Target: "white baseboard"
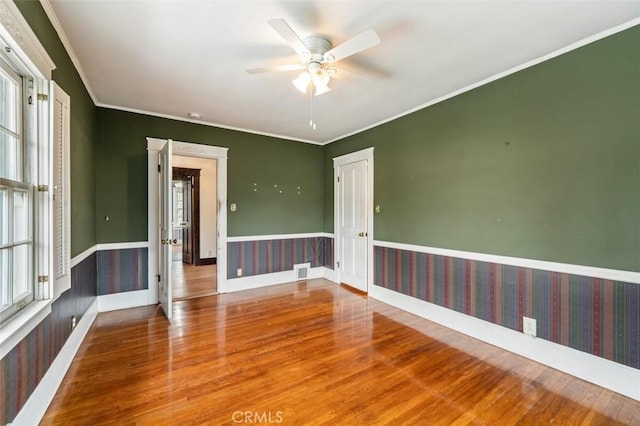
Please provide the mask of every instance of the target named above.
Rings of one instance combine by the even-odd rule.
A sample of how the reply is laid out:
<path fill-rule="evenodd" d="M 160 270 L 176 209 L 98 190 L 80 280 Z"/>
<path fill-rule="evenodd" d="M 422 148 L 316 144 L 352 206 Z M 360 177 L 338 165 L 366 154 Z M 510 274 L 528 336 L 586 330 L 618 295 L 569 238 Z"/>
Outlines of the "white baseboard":
<path fill-rule="evenodd" d="M 516 331 L 479 319 L 427 302 L 378 286 L 372 285 L 367 295 L 378 300 L 472 337 L 546 365 L 634 399 L 640 401 L 640 371 L 624 365 L 539 338 L 533 338 Z"/>
<path fill-rule="evenodd" d="M 220 293 L 234 292 L 239 291 L 258 288 L 267 286 L 287 283 L 296 281 L 296 276 L 294 270 L 290 270 L 281 272 L 228 279 L 224 289 L 219 289 Z M 308 279 L 325 278 L 335 282 L 335 277 L 327 271 L 335 272 L 327 267 L 316 267 L 309 269 Z"/>
<path fill-rule="evenodd" d="M 61 383 L 79 348 L 98 313 L 98 304 L 95 300 L 89 307 L 80 320 L 38 385 L 11 424 L 15 426 L 19 425 L 23 425 L 27 426 L 39 424 Z"/>
<path fill-rule="evenodd" d="M 98 296 L 97 299 L 99 312 L 105 312 L 117 310 L 149 305 L 154 303 L 149 303 L 148 289 L 143 290 L 124 292 Z"/>
<path fill-rule="evenodd" d="M 333 269 L 331 269 L 327 267 L 322 267 L 323 271 L 323 278 L 324 278 L 335 283 L 338 283 L 337 272 Z"/>

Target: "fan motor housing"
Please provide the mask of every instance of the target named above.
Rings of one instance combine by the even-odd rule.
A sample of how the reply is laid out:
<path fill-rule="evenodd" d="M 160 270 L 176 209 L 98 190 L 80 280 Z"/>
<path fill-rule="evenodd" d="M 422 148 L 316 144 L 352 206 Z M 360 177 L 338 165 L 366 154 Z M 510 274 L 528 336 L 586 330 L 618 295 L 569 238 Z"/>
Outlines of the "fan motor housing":
<path fill-rule="evenodd" d="M 332 44 L 326 37 L 317 35 L 315 36 L 311 36 L 304 39 L 303 42 L 312 54 L 313 56 L 317 55 L 321 56 L 332 48 Z"/>

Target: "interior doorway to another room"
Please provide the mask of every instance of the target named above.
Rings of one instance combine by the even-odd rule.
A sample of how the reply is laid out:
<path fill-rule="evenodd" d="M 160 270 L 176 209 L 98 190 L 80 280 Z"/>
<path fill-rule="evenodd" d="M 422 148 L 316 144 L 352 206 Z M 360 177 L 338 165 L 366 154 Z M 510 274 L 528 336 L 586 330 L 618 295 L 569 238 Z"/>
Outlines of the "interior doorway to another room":
<path fill-rule="evenodd" d="M 178 300 L 200 297 L 217 294 L 217 192 L 217 160 L 173 155 L 172 218 L 173 240 L 177 242 L 173 245 L 172 262 L 172 300 Z"/>

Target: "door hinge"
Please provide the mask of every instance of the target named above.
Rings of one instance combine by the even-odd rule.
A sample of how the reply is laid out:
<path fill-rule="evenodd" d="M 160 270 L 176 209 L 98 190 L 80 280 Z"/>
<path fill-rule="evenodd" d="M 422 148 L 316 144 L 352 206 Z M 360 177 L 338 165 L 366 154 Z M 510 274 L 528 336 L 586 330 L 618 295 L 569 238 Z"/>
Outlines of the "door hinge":
<path fill-rule="evenodd" d="M 49 281 L 49 279 L 48 275 L 41 275 L 39 276 L 38 277 L 38 283 L 45 283 Z"/>
<path fill-rule="evenodd" d="M 47 94 L 39 93 L 37 95 L 37 99 L 40 101 L 48 101 L 49 97 Z"/>
<path fill-rule="evenodd" d="M 158 173 L 161 173 L 161 166 L 162 165 L 158 164 Z"/>
<path fill-rule="evenodd" d="M 161 281 L 161 275 L 159 274 L 157 275 L 158 283 L 162 282 Z"/>
<path fill-rule="evenodd" d="M 37 190 L 40 192 L 47 192 L 48 190 L 48 185 L 38 185 Z"/>
<path fill-rule="evenodd" d="M 338 175 L 337 180 L 338 184 L 340 182 L 340 178 Z"/>
<path fill-rule="evenodd" d="M 338 262 L 340 261 L 336 262 L 338 270 L 340 267 L 340 262 Z"/>

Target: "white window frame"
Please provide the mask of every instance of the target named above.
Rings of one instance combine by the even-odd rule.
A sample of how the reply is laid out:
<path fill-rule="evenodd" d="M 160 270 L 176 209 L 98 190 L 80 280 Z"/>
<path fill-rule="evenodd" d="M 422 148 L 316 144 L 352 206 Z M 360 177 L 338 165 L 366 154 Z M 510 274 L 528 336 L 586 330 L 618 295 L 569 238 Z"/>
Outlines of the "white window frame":
<path fill-rule="evenodd" d="M 47 189 L 51 182 L 51 163 L 52 159 L 51 128 L 50 78 L 55 65 L 12 0 L 0 0 L 0 51 L 12 68 L 23 77 L 23 99 L 27 100 L 23 112 L 24 158 L 28 158 L 23 167 L 24 181 L 34 188 Z M 38 283 L 37 276 L 50 277 L 51 259 L 52 224 L 51 205 L 51 191 L 35 191 L 32 196 L 33 225 L 32 234 L 34 248 L 33 253 L 34 301 L 0 325 L 0 359 L 4 357 L 13 347 L 27 336 L 51 311 L 53 288 L 52 280 Z"/>
<path fill-rule="evenodd" d="M 26 162 L 26 157 L 32 153 L 26 148 L 26 140 L 23 122 L 23 116 L 28 115 L 25 92 L 27 79 L 20 75 L 5 58 L 4 52 L 0 57 L 0 72 L 4 78 L 13 85 L 13 89 L 6 93 L 11 99 L 3 99 L 0 106 L 13 116 L 7 126 L 0 126 L 0 132 L 4 135 L 17 141 L 12 157 L 4 159 L 7 174 L 0 178 L 0 186 L 6 194 L 5 206 L 6 210 L 3 214 L 6 218 L 1 226 L 6 228 L 3 233 L 6 237 L 0 243 L 0 257 L 5 263 L 0 267 L 7 275 L 2 274 L 7 280 L 6 285 L 0 288 L 2 292 L 2 298 L 7 303 L 0 308 L 0 325 L 11 318 L 33 300 L 35 287 L 34 274 L 34 186 Z M 26 235 L 20 238 L 14 234 L 16 221 L 15 212 L 15 193 L 26 193 Z M 26 274 L 15 270 L 14 259 L 20 248 L 27 248 L 27 269 Z M 20 280 L 20 286 L 26 287 L 26 291 L 15 294 L 15 280 Z"/>

